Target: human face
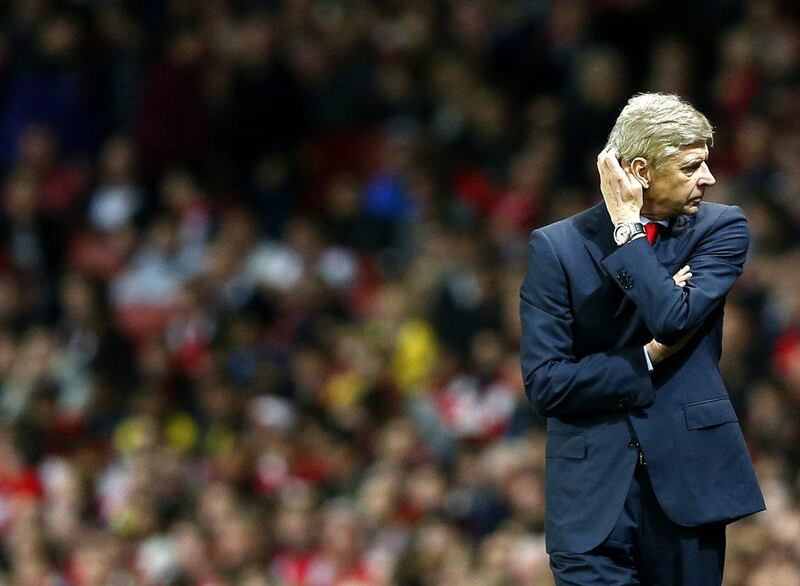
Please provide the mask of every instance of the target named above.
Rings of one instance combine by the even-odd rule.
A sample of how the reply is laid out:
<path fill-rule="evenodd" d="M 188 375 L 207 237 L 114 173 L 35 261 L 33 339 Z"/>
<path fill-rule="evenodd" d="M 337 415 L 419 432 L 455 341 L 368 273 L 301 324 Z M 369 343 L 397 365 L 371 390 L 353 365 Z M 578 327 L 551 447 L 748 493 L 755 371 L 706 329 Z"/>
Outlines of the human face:
<path fill-rule="evenodd" d="M 707 162 L 709 150 L 705 141 L 681 148 L 679 152 L 672 156 L 658 168 L 650 168 L 650 179 L 648 187 L 643 191 L 643 200 L 642 215 L 658 219 L 675 217 L 679 215 L 694 214 L 698 212 L 707 187 L 713 186 L 716 181 L 709 169 Z"/>

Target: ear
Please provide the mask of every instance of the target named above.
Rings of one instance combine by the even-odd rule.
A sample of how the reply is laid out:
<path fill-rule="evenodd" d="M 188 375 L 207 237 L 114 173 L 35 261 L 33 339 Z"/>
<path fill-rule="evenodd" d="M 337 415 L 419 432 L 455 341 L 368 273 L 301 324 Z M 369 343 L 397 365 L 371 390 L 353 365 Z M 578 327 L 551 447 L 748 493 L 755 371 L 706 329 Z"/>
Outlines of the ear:
<path fill-rule="evenodd" d="M 635 157 L 630 164 L 630 171 L 645 190 L 650 187 L 649 186 L 651 179 L 651 175 L 650 168 L 646 160 L 642 157 Z"/>

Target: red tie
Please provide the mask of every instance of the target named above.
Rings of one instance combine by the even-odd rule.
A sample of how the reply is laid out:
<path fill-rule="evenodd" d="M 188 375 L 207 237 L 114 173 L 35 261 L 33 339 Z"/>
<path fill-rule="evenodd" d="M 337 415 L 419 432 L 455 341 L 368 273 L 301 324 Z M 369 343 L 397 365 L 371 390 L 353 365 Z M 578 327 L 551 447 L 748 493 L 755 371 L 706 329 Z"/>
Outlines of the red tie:
<path fill-rule="evenodd" d="M 651 246 L 654 244 L 658 237 L 659 232 L 662 226 L 656 222 L 650 222 L 646 224 L 645 223 L 644 227 L 646 234 L 647 239 Z"/>

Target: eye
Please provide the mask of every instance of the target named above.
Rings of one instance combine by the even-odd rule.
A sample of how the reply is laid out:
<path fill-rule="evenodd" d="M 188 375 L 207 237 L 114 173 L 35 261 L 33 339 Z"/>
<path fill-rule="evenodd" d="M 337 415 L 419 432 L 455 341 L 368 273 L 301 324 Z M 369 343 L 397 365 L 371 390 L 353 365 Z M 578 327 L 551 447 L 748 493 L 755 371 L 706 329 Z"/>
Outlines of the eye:
<path fill-rule="evenodd" d="M 693 164 L 689 166 L 682 169 L 684 173 L 688 176 L 690 176 L 696 172 L 700 167 L 701 163 L 696 163 L 698 164 Z"/>

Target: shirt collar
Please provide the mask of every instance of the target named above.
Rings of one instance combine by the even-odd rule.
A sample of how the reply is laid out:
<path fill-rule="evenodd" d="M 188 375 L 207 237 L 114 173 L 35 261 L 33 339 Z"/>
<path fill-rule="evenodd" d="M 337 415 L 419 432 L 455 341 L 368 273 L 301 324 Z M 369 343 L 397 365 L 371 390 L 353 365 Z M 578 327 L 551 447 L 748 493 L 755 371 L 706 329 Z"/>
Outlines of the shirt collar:
<path fill-rule="evenodd" d="M 663 219 L 657 219 L 659 220 L 651 219 L 640 215 L 640 223 L 644 225 L 653 222 L 660 224 L 663 227 L 669 227 L 669 220 Z"/>

